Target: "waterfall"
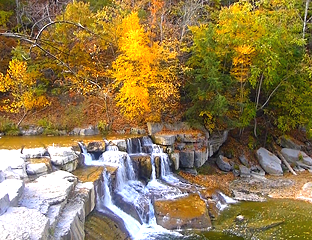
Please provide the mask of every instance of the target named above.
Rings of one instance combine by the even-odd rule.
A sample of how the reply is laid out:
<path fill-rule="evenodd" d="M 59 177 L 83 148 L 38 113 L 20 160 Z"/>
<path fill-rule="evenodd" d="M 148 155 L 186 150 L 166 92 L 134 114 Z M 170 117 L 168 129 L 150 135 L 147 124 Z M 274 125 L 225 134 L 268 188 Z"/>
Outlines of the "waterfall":
<path fill-rule="evenodd" d="M 78 144 L 81 150 L 82 154 L 84 157 L 84 164 L 88 166 L 90 165 L 94 165 L 93 164 L 92 160 L 93 162 L 92 156 L 91 154 L 87 152 L 87 148 L 86 147 L 82 142 L 78 142 Z"/>
<path fill-rule="evenodd" d="M 98 160 L 92 159 L 90 155 L 83 144 L 79 145 L 85 158 L 85 165 L 92 165 L 113 166 L 113 170 L 115 174 L 115 182 L 109 183 L 112 181 L 111 174 L 105 169 L 103 173 L 104 182 L 101 187 L 97 192 L 97 210 L 106 214 L 122 223 L 124 228 L 126 229 L 133 240 L 145 239 L 178 239 L 183 236 L 177 232 L 165 229 L 157 224 L 153 203 L 154 201 L 171 200 L 187 196 L 190 193 L 198 192 L 198 188 L 188 183 L 180 181 L 170 170 L 170 161 L 168 156 L 161 147 L 153 143 L 149 137 L 141 137 L 143 138 L 126 139 L 127 152 L 119 151 L 117 146 L 113 146 L 107 145 L 106 151 L 104 151 Z M 152 172 L 150 177 L 150 181 L 146 184 L 138 180 L 138 176 L 136 176 L 130 156 L 143 154 L 149 154 L 151 158 Z M 160 168 L 159 179 L 156 176 L 156 167 Z M 159 158 L 159 166 L 156 166 L 155 158 Z"/>

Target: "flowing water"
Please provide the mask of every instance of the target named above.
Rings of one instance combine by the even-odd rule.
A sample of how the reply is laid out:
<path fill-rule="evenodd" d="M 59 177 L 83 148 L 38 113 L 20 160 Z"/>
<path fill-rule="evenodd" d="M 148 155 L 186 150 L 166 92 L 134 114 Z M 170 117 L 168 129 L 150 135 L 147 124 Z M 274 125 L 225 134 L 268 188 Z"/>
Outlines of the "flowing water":
<path fill-rule="evenodd" d="M 182 197 L 190 193 L 196 193 L 198 188 L 184 182 L 171 173 L 168 157 L 159 146 L 153 144 L 149 138 L 142 138 L 141 141 L 127 140 L 129 153 L 121 152 L 114 146 L 108 147 L 99 160 L 94 160 L 90 154 L 84 152 L 86 165 L 111 166 L 118 167 L 116 175 L 116 185 L 112 186 L 111 174 L 107 171 L 103 172 L 104 181 L 102 188 L 103 194 L 98 196 L 97 203 L 97 211 L 105 214 L 96 216 L 98 224 L 101 224 L 101 216 L 108 216 L 119 223 L 122 222 L 124 230 L 128 232 L 132 239 L 157 239 L 161 240 L 184 239 L 196 240 L 203 239 L 219 240 L 230 239 L 312 239 L 312 233 L 310 229 L 312 224 L 312 204 L 305 202 L 286 199 L 270 199 L 266 202 L 233 202 L 225 196 L 223 196 L 229 204 L 219 203 L 220 214 L 213 222 L 213 229 L 208 230 L 170 231 L 158 225 L 155 218 L 151 195 L 166 199 L 172 199 Z M 66 137 L 13 137 L 1 136 L 0 141 L 0 149 L 18 149 L 24 146 L 30 148 L 55 145 L 60 146 L 67 146 L 76 145 L 80 141 L 102 140 L 101 136 L 95 137 L 78 137 L 74 136 Z M 150 179 L 147 185 L 139 181 L 133 170 L 130 157 L 134 154 L 153 154 L 152 161 L 156 155 L 160 158 L 161 169 L 158 180 L 156 176 L 155 162 Z M 119 197 L 132 204 L 137 213 L 136 218 L 130 215 L 116 203 L 115 197 Z M 101 232 L 97 237 L 89 239 L 106 239 L 107 232 Z M 87 219 L 86 227 L 90 223 Z M 110 228 L 117 225 L 113 223 Z"/>

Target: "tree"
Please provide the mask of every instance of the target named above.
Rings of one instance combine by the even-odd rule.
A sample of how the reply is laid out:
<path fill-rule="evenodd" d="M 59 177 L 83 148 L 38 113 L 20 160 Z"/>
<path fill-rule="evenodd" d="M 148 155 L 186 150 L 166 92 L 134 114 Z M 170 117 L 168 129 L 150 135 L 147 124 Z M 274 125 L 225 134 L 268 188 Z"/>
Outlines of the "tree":
<path fill-rule="evenodd" d="M 36 70 L 30 71 L 27 67 L 26 62 L 20 61 L 14 58 L 9 64 L 9 68 L 6 75 L 0 74 L 0 92 L 7 93 L 6 98 L 2 99 L 2 103 L 1 107 L 4 111 L 16 113 L 22 112 L 24 114 L 17 125 L 19 126 L 28 113 L 33 110 L 37 110 L 50 104 L 50 103 L 45 95 L 45 90 L 43 85 L 38 84 L 38 80 L 40 76 Z"/>
<path fill-rule="evenodd" d="M 198 72 L 204 72 L 208 73 L 201 81 L 211 85 L 210 79 L 214 77 L 217 73 L 211 73 L 212 68 L 219 71 L 218 80 L 221 73 L 231 78 L 230 84 L 226 86 L 223 96 L 227 99 L 228 109 L 232 114 L 228 115 L 236 118 L 236 126 L 241 127 L 249 126 L 251 120 L 255 119 L 255 127 L 254 131 L 256 136 L 256 114 L 263 113 L 282 129 L 287 130 L 299 124 L 304 124 L 309 122 L 310 111 L 302 111 L 305 107 L 297 104 L 300 98 L 307 95 L 306 91 L 300 93 L 301 76 L 306 75 L 300 70 L 304 51 L 304 42 L 301 36 L 301 21 L 292 0 L 284 1 L 260 2 L 255 3 L 246 1 L 235 3 L 228 7 L 222 8 L 215 25 L 211 29 L 210 43 L 203 37 L 196 38 L 198 32 L 208 32 L 206 27 L 195 29 L 193 56 L 190 60 L 194 79 L 199 78 Z M 279 101 L 289 94 L 293 96 L 299 94 L 297 103 L 292 105 L 296 110 L 287 107 Z M 212 51 L 216 52 L 214 58 L 218 65 L 213 64 L 209 66 L 201 63 L 207 63 Z M 287 114 L 292 117 L 296 123 L 292 122 L 282 121 Z M 207 57 L 203 54 L 208 51 Z M 207 105 L 214 104 L 213 101 Z M 207 91 L 206 96 L 211 92 Z M 307 78 L 305 81 L 311 82 Z M 199 84 L 195 80 L 195 85 Z M 202 64 L 193 64 L 198 62 Z"/>
<path fill-rule="evenodd" d="M 120 28 L 122 32 L 121 37 L 118 41 L 119 54 L 117 58 L 113 63 L 112 77 L 115 79 L 114 85 L 117 92 L 116 98 L 118 107 L 119 105 L 123 114 L 130 119 L 135 118 L 139 120 L 150 119 L 160 121 L 163 113 L 173 111 L 178 102 L 179 96 L 178 92 L 179 86 L 176 76 L 176 62 L 175 53 L 170 51 L 163 46 L 151 41 L 147 33 L 140 24 L 137 13 L 131 13 L 123 20 Z"/>

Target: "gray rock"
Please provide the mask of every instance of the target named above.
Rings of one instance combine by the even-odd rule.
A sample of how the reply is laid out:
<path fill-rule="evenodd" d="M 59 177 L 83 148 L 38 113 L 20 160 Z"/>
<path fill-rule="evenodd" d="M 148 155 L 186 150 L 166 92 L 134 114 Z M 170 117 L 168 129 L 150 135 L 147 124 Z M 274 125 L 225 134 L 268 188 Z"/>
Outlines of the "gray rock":
<path fill-rule="evenodd" d="M 79 135 L 81 131 L 81 128 L 75 128 L 68 134 L 73 135 Z"/>
<path fill-rule="evenodd" d="M 0 183 L 4 181 L 5 179 L 5 172 L 4 171 L 0 169 Z"/>
<path fill-rule="evenodd" d="M 131 128 L 130 130 L 130 134 L 136 134 L 134 135 L 142 134 L 146 134 L 146 130 L 145 129 L 135 128 Z"/>
<path fill-rule="evenodd" d="M 50 147 L 49 150 L 49 151 L 51 158 L 51 163 L 59 169 L 61 170 L 65 170 L 70 172 L 76 169 L 78 165 L 79 161 L 79 157 L 76 152 L 72 150 L 73 149 L 67 147 L 61 148 Z"/>
<path fill-rule="evenodd" d="M 264 148 L 259 148 L 257 151 L 257 155 L 256 155 L 261 166 L 264 170 L 267 173 L 271 175 L 283 175 L 283 171 L 281 165 L 281 160 L 273 154 L 266 149 Z"/>
<path fill-rule="evenodd" d="M 243 191 L 245 192 L 241 191 L 233 190 L 232 189 L 233 197 L 235 200 L 244 201 L 249 201 L 262 202 L 266 201 L 266 198 L 258 195 L 259 194 Z"/>
<path fill-rule="evenodd" d="M 95 142 L 89 142 L 87 146 L 87 151 L 90 152 L 104 152 L 105 150 L 105 142 L 103 141 L 97 141 Z"/>
<path fill-rule="evenodd" d="M 49 239 L 49 219 L 42 214 L 38 211 L 33 209 L 29 209 L 24 207 L 10 207 L 5 214 L 0 216 L 0 239 L 13 239 L 40 240 Z"/>
<path fill-rule="evenodd" d="M 45 173 L 47 173 L 48 169 L 45 163 L 36 163 L 32 164 L 28 164 L 26 168 L 26 171 L 28 175 L 37 175 Z"/>
<path fill-rule="evenodd" d="M 180 151 L 179 154 L 179 163 L 180 167 L 187 168 L 193 168 L 194 166 L 194 159 L 195 161 L 194 154 L 195 156 L 194 151 Z"/>
<path fill-rule="evenodd" d="M 20 199 L 22 197 L 25 186 L 24 182 L 23 180 L 11 179 L 6 179 L 6 180 L 1 183 L 0 182 L 0 187 L 1 191 L 7 193 L 9 197 L 10 205 L 12 207 L 13 207 L 17 206 Z"/>
<path fill-rule="evenodd" d="M 175 142 L 176 136 L 174 135 L 153 135 L 152 138 L 154 143 L 156 144 L 168 146 L 173 145 Z"/>
<path fill-rule="evenodd" d="M 5 190 L 4 192 L 1 188 L 0 193 L 0 215 L 4 214 L 10 206 L 10 202 L 8 193 Z"/>
<path fill-rule="evenodd" d="M 239 156 L 239 159 L 242 164 L 247 167 L 249 166 L 249 163 L 246 157 L 244 156 L 246 155 L 243 155 Z"/>
<path fill-rule="evenodd" d="M 149 135 L 153 135 L 157 133 L 162 131 L 163 127 L 164 127 L 162 123 L 155 123 L 149 122 L 147 123 L 148 133 Z"/>
<path fill-rule="evenodd" d="M 216 160 L 216 163 L 220 170 L 227 172 L 232 171 L 233 169 L 233 168 L 229 162 L 229 160 L 225 157 L 221 155 L 220 154 Z"/>
<path fill-rule="evenodd" d="M 20 156 L 21 158 L 26 159 L 40 158 L 44 157 L 49 156 L 48 150 L 45 148 L 23 148 L 21 151 L 22 154 Z"/>
<path fill-rule="evenodd" d="M 92 183 L 88 182 L 89 183 L 78 183 L 73 196 L 69 201 L 62 211 L 61 215 L 55 229 L 54 238 L 55 240 L 62 239 L 72 239 L 83 240 L 85 235 L 84 230 L 85 217 L 94 209 L 95 205 L 94 201 L 95 197 L 94 187 Z"/>
<path fill-rule="evenodd" d="M 224 132 L 220 134 L 221 133 L 213 133 L 210 137 L 208 141 L 209 155 L 210 158 L 214 153 L 216 153 L 226 140 L 228 136 L 228 132 L 226 129 Z"/>
<path fill-rule="evenodd" d="M 283 147 L 284 148 L 288 148 L 297 150 L 301 150 L 302 146 L 302 145 L 295 143 L 295 140 L 290 137 L 286 136 L 281 136 L 278 140 L 279 145 Z"/>
<path fill-rule="evenodd" d="M 194 151 L 194 166 L 197 167 L 197 168 L 202 166 L 208 159 L 208 153 L 207 149 L 204 148 L 204 149 Z"/>
<path fill-rule="evenodd" d="M 125 139 L 122 139 L 118 140 L 112 140 L 113 143 L 118 147 L 119 151 L 125 151 L 126 153 L 127 146 L 126 141 Z"/>
<path fill-rule="evenodd" d="M 251 173 L 250 169 L 243 165 L 239 165 L 240 176 L 243 177 L 251 177 L 251 176 L 250 172 Z"/>
<path fill-rule="evenodd" d="M 177 170 L 179 169 L 179 155 L 180 157 L 179 153 L 175 152 L 173 152 L 169 154 L 170 161 L 171 160 L 174 164 L 174 169 Z"/>
<path fill-rule="evenodd" d="M 264 177 L 265 175 L 265 171 L 258 165 L 254 165 L 256 166 L 251 166 L 250 171 L 251 171 L 251 175 L 254 176 Z"/>
<path fill-rule="evenodd" d="M 288 162 L 292 164 L 297 164 L 298 160 L 299 161 L 307 165 L 312 166 L 312 159 L 305 153 L 299 150 L 292 149 L 288 148 L 283 148 L 281 151 L 281 153 L 287 161 Z"/>
<path fill-rule="evenodd" d="M 74 189 L 77 182 L 77 178 L 69 172 L 63 171 L 57 171 L 50 174 L 45 175 L 38 178 L 34 181 L 25 184 L 24 194 L 20 201 L 20 205 L 31 209 L 35 209 L 41 212 L 42 214 L 47 215 L 50 206 L 58 204 L 63 202 L 67 200 L 70 194 Z"/>

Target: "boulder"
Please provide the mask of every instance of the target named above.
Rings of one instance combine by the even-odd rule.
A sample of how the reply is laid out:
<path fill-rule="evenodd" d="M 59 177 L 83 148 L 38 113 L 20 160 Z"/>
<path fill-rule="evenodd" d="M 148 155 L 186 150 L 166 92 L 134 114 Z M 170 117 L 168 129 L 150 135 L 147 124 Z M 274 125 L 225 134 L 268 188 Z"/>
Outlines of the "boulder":
<path fill-rule="evenodd" d="M 20 128 L 20 131 L 22 135 L 27 136 L 33 136 L 42 134 L 44 130 L 44 128 L 40 126 L 30 126 L 27 128 Z"/>
<path fill-rule="evenodd" d="M 211 227 L 211 222 L 208 211 L 205 201 L 200 198 L 197 194 L 193 194 L 185 197 L 180 198 L 171 200 L 155 200 L 155 214 L 157 223 L 163 227 L 170 230 L 177 229 L 207 229 Z"/>
<path fill-rule="evenodd" d="M 0 216 L 0 239 L 13 239 L 38 240 L 49 239 L 49 219 L 42 214 L 38 211 L 34 209 L 30 209 L 23 207 L 10 207 L 5 214 Z"/>
<path fill-rule="evenodd" d="M 247 167 L 243 165 L 239 165 L 240 176 L 243 177 L 251 177 L 251 173 L 250 175 L 251 172 L 249 167 L 248 169 Z"/>
<path fill-rule="evenodd" d="M 157 144 L 167 146 L 173 145 L 175 142 L 176 136 L 174 135 L 153 135 L 152 138 L 154 143 Z"/>
<path fill-rule="evenodd" d="M 307 166 L 312 166 L 312 160 L 307 154 L 302 151 L 288 148 L 284 148 L 281 150 L 281 154 L 283 155 L 287 162 L 288 162 L 291 164 L 295 165 L 298 163 L 296 162 L 301 162 L 304 164 L 309 165 Z"/>
<path fill-rule="evenodd" d="M 75 170 L 77 167 L 79 163 L 79 158 L 78 154 L 69 147 L 60 147 L 62 148 L 49 147 L 49 150 L 48 148 L 51 158 L 51 163 L 59 169 L 71 172 Z"/>
<path fill-rule="evenodd" d="M 257 154 L 256 155 L 261 166 L 263 168 L 265 172 L 271 175 L 283 175 L 283 171 L 281 165 L 281 160 L 276 156 L 266 149 L 261 147 L 257 150 Z"/>
<path fill-rule="evenodd" d="M 187 168 L 193 168 L 194 166 L 195 156 L 194 151 L 190 151 L 184 150 L 179 152 L 179 163 L 180 167 Z"/>
<path fill-rule="evenodd" d="M 229 172 L 233 170 L 233 168 L 231 164 L 230 165 L 230 160 L 227 158 L 221 155 L 220 154 L 216 160 L 216 163 L 220 170 L 227 172 Z"/>
<path fill-rule="evenodd" d="M 280 146 L 284 148 L 288 148 L 297 150 L 301 150 L 302 146 L 301 144 L 297 143 L 294 139 L 289 136 L 282 136 L 277 140 L 279 141 L 277 141 Z"/>
<path fill-rule="evenodd" d="M 39 175 L 45 173 L 47 173 L 48 169 L 45 163 L 35 163 L 31 164 L 28 164 L 26 170 L 27 174 L 30 175 Z"/>

